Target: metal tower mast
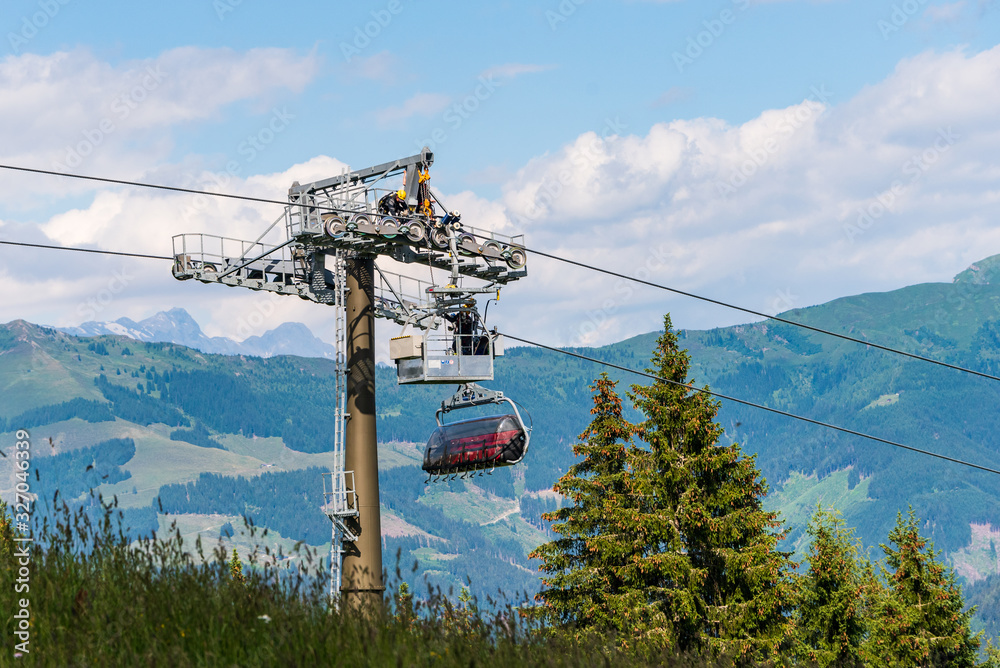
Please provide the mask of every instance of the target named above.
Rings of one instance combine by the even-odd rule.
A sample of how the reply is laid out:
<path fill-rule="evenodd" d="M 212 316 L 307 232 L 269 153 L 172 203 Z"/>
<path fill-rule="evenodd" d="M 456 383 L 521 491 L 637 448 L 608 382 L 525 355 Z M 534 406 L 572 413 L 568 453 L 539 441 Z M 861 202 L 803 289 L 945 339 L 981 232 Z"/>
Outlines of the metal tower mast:
<path fill-rule="evenodd" d="M 502 285 L 525 276 L 526 255 L 522 236 L 507 236 L 462 225 L 458 212 L 435 215 L 434 204 L 443 206 L 427 185 L 434 154 L 425 147 L 419 154 L 308 184 L 294 183 L 288 192 L 289 203 L 284 213 L 254 242 L 203 234 L 184 234 L 173 237 L 173 275 L 180 280 L 189 279 L 291 295 L 335 307 L 337 354 L 333 470 L 324 477 L 324 510 L 333 522 L 331 554 L 331 599 L 341 594 L 352 607 L 375 609 L 383 593 L 375 409 L 374 317 L 381 317 L 426 331 L 438 329 L 446 315 L 475 307 L 474 295 L 496 292 Z M 491 378 L 495 339 L 489 338 L 489 354 L 485 358 L 459 354 L 453 359 L 450 347 L 435 350 L 440 338 L 426 335 L 410 344 L 417 353 L 402 355 L 400 381 L 449 383 Z M 383 272 L 373 262 L 378 255 L 451 272 L 446 288 Z M 407 197 L 402 215 L 385 215 L 379 202 L 395 191 L 379 183 L 392 176 L 402 176 Z M 275 245 L 261 242 L 281 222 L 287 239 Z M 476 279 L 486 284 L 478 287 L 461 287 L 460 278 Z M 403 291 L 404 281 L 417 285 L 417 295 Z"/>

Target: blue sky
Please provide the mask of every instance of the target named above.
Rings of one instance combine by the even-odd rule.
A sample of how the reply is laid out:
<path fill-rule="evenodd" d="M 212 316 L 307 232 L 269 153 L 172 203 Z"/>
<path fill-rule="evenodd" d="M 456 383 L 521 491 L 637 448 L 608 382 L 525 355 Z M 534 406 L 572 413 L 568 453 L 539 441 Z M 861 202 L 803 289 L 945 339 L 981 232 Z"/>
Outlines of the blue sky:
<path fill-rule="evenodd" d="M 532 245 L 770 312 L 918 282 L 949 279 L 972 261 L 1000 251 L 996 220 L 1000 176 L 995 157 L 1000 146 L 1000 6 L 991 1 L 776 0 L 425 3 L 403 0 L 363 3 L 288 2 L 279 7 L 251 0 L 183 0 L 166 4 L 39 0 L 6 2 L 0 18 L 0 162 L 222 190 L 280 198 L 290 183 L 411 154 L 429 140 L 436 152 L 433 186 L 460 205 L 471 224 L 526 233 Z M 0 181 L 0 238 L 167 254 L 174 233 L 205 231 L 254 239 L 279 211 L 5 173 Z M 234 324 L 259 307 L 262 296 L 173 281 L 163 267 L 5 251 L 5 276 L 22 290 L 0 302 L 0 316 L 67 326 L 81 322 L 85 304 L 121 271 L 133 277 L 98 313 L 98 319 L 138 318 L 183 305 L 213 334 L 236 336 Z M 500 319 L 534 323 L 536 338 L 558 344 L 605 343 L 655 328 L 667 309 L 680 327 L 708 327 L 745 321 L 745 317 L 537 260 L 503 303 Z M 317 305 L 282 303 L 264 329 L 286 319 L 307 322 L 321 337 L 332 318 Z"/>

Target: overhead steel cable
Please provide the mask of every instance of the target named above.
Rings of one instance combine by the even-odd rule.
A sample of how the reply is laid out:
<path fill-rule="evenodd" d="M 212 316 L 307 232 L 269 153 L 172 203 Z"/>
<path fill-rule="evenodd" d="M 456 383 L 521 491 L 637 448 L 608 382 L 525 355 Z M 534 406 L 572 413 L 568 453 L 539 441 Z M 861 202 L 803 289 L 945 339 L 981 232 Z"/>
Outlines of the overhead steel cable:
<path fill-rule="evenodd" d="M 505 337 L 529 345 L 563 354 L 623 371 L 680 386 L 725 400 L 737 403 L 840 432 L 856 436 L 943 460 L 1000 475 L 1000 470 L 994 469 L 900 443 L 829 423 L 784 411 L 732 396 L 667 379 L 658 376 L 562 349 L 543 344 L 509 334 L 503 333 Z M 62 250 L 109 255 L 134 257 L 142 259 L 173 260 L 172 257 L 143 254 L 17 242 L 0 241 L 0 244 L 58 250 Z"/>
<path fill-rule="evenodd" d="M 181 193 L 211 196 L 230 199 L 250 201 L 269 204 L 277 204 L 285 206 L 298 204 L 294 202 L 227 193 L 222 193 L 172 186 L 125 180 L 68 173 L 9 165 L 0 164 L 1 169 L 56 176 L 121 185 L 154 189 Z M 335 209 L 312 204 L 301 204 L 313 209 L 334 211 Z"/>
<path fill-rule="evenodd" d="M 147 259 L 159 259 L 172 261 L 174 258 L 167 256 L 112 251 L 104 250 L 62 246 L 0 240 L 0 244 L 5 245 L 59 250 L 107 255 L 133 257 Z"/>
<path fill-rule="evenodd" d="M 647 286 L 675 293 L 683 296 L 724 307 L 843 340 L 864 345 L 880 350 L 996 381 L 1000 381 L 1000 376 L 998 376 L 938 360 L 855 337 L 758 311 L 653 282 L 567 258 L 558 256 L 534 249 L 522 247 L 526 252 L 576 266 L 630 281 Z"/>
<path fill-rule="evenodd" d="M 867 439 L 880 443 L 990 473 L 1000 475 L 1000 470 L 890 440 L 830 423 L 803 416 L 696 386 L 672 380 L 646 372 L 637 370 L 570 351 L 539 343 L 503 332 L 499 332 L 506 338 L 536 347 L 645 377 L 725 400 L 829 429 Z"/>
<path fill-rule="evenodd" d="M 647 286 L 671 292 L 687 297 L 764 318 L 824 335 L 867 346 L 890 353 L 999 382 L 998 376 L 938 360 L 855 337 L 758 311 L 639 278 L 527 247 L 521 247 L 526 252 Z M 315 210 L 339 212 L 339 209 L 310 203 L 301 203 L 192 189 L 133 181 L 75 174 L 10 165 L 0 164 L 1 169 L 56 176 L 169 191 L 288 206 L 305 206 Z M 488 239 L 481 235 L 473 235 Z"/>

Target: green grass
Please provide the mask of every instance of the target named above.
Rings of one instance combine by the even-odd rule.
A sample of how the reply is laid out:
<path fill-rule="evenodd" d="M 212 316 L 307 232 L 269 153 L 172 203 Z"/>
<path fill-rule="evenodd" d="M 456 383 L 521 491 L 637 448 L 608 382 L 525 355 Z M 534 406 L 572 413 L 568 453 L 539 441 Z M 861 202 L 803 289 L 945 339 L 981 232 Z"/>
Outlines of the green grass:
<path fill-rule="evenodd" d="M 446 484 L 429 485 L 419 501 L 428 506 L 439 508 L 450 518 L 475 524 L 484 525 L 497 521 L 500 517 L 517 510 L 517 500 L 493 496 L 465 482 L 465 492 L 452 492 Z"/>
<path fill-rule="evenodd" d="M 382 604 L 361 612 L 347 604 L 335 609 L 328 603 L 326 573 L 309 555 L 288 567 L 256 562 L 237 577 L 231 573 L 226 549 L 198 548 L 204 558 L 192 558 L 182 531 L 175 528 L 158 539 L 131 545 L 115 531 L 111 507 L 103 525 L 94 527 L 66 510 L 54 530 L 39 538 L 30 551 L 30 593 L 14 593 L 13 545 L 0 541 L 0 636 L 9 644 L 0 651 L 0 664 L 27 666 L 442 666 L 692 666 L 725 665 L 710 659 L 678 658 L 667 652 L 645 647 L 624 650 L 611 639 L 593 635 L 581 640 L 567 631 L 543 628 L 523 618 L 516 605 L 503 602 L 482 607 L 473 599 L 456 602 L 433 591 L 426 596 L 388 595 Z M 29 643 L 20 657 L 13 658 L 18 596 L 30 598 Z"/>
<path fill-rule="evenodd" d="M 273 554 L 291 555 L 294 560 L 300 552 L 304 556 L 307 552 L 317 561 L 328 561 L 330 544 L 313 547 L 302 545 L 297 552 L 295 548 L 298 541 L 284 537 L 272 529 L 268 529 L 265 537 L 262 529 L 248 527 L 243 517 L 235 515 L 211 514 L 159 514 L 159 535 L 168 535 L 178 532 L 186 544 L 186 552 L 193 557 L 200 557 L 194 545 L 199 538 L 210 553 L 219 548 L 229 556 L 234 548 L 242 555 L 259 554 L 261 562 L 266 561 L 274 562 Z M 220 530 L 227 522 L 233 526 L 234 534 L 231 538 L 219 539 Z"/>
<path fill-rule="evenodd" d="M 779 512 L 786 528 L 805 527 L 815 513 L 818 503 L 825 508 L 835 508 L 845 515 L 856 513 L 861 507 L 875 502 L 868 498 L 869 479 L 863 479 L 852 489 L 848 488 L 849 470 L 842 470 L 831 473 L 820 481 L 816 475 L 804 475 L 800 473 L 793 473 L 785 483 L 771 492 L 764 502 L 766 509 Z M 808 536 L 802 531 L 797 531 L 790 537 L 792 545 L 787 548 L 795 551 L 794 559 L 802 562 L 808 549 Z"/>

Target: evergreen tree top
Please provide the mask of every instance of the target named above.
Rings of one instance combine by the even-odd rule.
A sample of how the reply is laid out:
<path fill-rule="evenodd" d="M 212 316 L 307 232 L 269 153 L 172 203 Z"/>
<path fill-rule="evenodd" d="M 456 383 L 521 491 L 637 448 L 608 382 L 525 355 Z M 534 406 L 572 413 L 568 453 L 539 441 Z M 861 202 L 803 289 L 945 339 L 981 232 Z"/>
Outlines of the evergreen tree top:
<path fill-rule="evenodd" d="M 890 545 L 882 545 L 888 569 L 881 569 L 888 586 L 877 606 L 866 647 L 869 661 L 904 666 L 945 665 L 960 668 L 975 666 L 981 634 L 973 635 L 969 624 L 974 610 L 963 611 L 964 601 L 953 571 L 938 560 L 939 554 L 919 532 L 919 522 L 911 507 L 906 517 L 898 513 L 896 527 L 889 533 Z"/>
<path fill-rule="evenodd" d="M 543 560 L 545 589 L 538 595 L 550 619 L 583 627 L 597 626 L 614 631 L 625 644 L 638 641 L 682 651 L 705 649 L 718 654 L 762 661 L 790 644 L 791 628 L 787 615 L 793 602 L 790 555 L 777 550 L 781 524 L 776 514 L 762 509 L 766 486 L 752 457 L 745 456 L 737 445 L 718 446 L 723 430 L 714 421 L 719 404 L 703 392 L 692 392 L 687 380 L 689 362 L 667 317 L 653 353 L 650 373 L 660 377 L 648 386 L 633 385 L 630 396 L 646 419 L 634 426 L 624 421 L 614 384 L 602 375 L 595 383 L 592 422 L 573 451 L 581 458 L 554 487 L 575 504 L 546 516 L 561 537 L 538 548 L 532 556 Z"/>

